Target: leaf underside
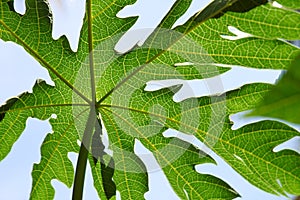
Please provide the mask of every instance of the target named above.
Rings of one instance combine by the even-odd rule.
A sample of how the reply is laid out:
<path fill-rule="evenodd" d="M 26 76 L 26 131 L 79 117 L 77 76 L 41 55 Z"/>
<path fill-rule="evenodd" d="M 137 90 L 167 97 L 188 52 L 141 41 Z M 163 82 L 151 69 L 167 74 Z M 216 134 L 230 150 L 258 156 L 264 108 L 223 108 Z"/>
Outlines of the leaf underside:
<path fill-rule="evenodd" d="M 300 136 L 298 132 L 284 124 L 273 121 L 265 121 L 245 126 L 235 131 L 231 129 L 230 114 L 252 109 L 270 89 L 269 85 L 259 83 L 244 86 L 234 91 L 228 91 L 225 96 L 191 98 L 181 102 L 174 102 L 172 98 L 182 85 L 177 85 L 148 93 L 144 89 L 146 83 L 153 80 L 176 79 L 184 80 L 209 78 L 226 72 L 233 65 L 262 69 L 286 69 L 299 52 L 298 48 L 289 44 L 283 40 L 295 40 L 300 38 L 300 16 L 294 9 L 299 8 L 298 1 L 277 1 L 290 9 L 276 8 L 265 1 L 238 1 L 234 0 L 214 1 L 203 11 L 190 18 L 186 23 L 172 31 L 170 29 L 179 17 L 185 13 L 191 2 L 190 0 L 178 0 L 158 26 L 162 29 L 155 30 L 142 47 L 138 47 L 123 55 L 116 55 L 114 48 L 118 40 L 136 21 L 138 17 L 120 19 L 115 16 L 124 6 L 134 4 L 135 0 L 101 0 L 87 1 L 87 9 L 77 53 L 72 52 L 65 37 L 54 41 L 51 36 L 51 26 L 48 6 L 43 1 L 29 0 L 25 2 L 27 10 L 25 16 L 20 16 L 11 9 L 12 1 L 0 1 L 0 38 L 5 41 L 12 41 L 20 45 L 48 70 L 56 86 L 49 86 L 43 81 L 37 81 L 31 93 L 25 93 L 9 101 L 0 108 L 0 160 L 4 159 L 24 130 L 26 120 L 30 117 L 41 119 L 48 119 L 54 132 L 47 135 L 41 147 L 41 162 L 34 165 L 32 173 L 33 180 L 30 199 L 53 199 L 55 193 L 50 181 L 55 178 L 70 187 L 73 183 L 74 169 L 67 156 L 68 152 L 80 152 L 76 141 L 82 139 L 87 117 L 92 110 L 96 109 L 96 118 L 100 114 L 109 138 L 109 149 L 113 151 L 112 157 L 105 153 L 102 141 L 91 144 L 101 152 L 89 156 L 95 186 L 101 199 L 111 199 L 119 191 L 122 199 L 143 199 L 148 189 L 148 176 L 145 164 L 135 153 L 134 146 L 137 139 L 152 152 L 177 195 L 182 199 L 233 199 L 239 195 L 228 184 L 216 177 L 196 172 L 195 165 L 206 163 L 216 163 L 213 159 L 189 143 L 175 137 L 165 137 L 164 132 L 169 129 L 177 130 L 195 137 L 204 143 L 221 157 L 252 184 L 270 193 L 282 195 L 286 193 L 300 195 L 300 163 L 299 154 L 289 149 L 274 153 L 272 148 L 296 136 Z M 228 26 L 233 26 L 242 31 L 252 34 L 252 37 L 235 40 L 223 39 L 221 35 L 234 35 L 228 30 Z M 97 133 L 96 141 L 104 137 L 95 129 L 93 133 Z M 214 65 L 220 63 L 229 67 L 225 68 Z M 192 63 L 175 67 L 176 63 Z M 56 120 L 51 118 L 51 114 L 57 114 Z"/>

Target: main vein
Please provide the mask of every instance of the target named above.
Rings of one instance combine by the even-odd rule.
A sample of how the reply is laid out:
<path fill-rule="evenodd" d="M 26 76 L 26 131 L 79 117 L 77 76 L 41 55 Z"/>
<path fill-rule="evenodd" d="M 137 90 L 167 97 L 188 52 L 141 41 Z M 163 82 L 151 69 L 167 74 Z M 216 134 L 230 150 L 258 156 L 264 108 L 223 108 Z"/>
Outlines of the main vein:
<path fill-rule="evenodd" d="M 6 25 L 3 20 L 0 20 L 0 24 L 19 42 L 27 51 L 28 51 L 38 60 L 42 63 L 42 65 L 52 72 L 54 74 L 64 83 L 78 95 L 85 101 L 89 104 L 91 104 L 92 103 L 90 99 L 89 99 L 76 88 L 57 71 L 45 60 L 34 50 L 13 31 Z"/>
<path fill-rule="evenodd" d="M 104 95 L 101 99 L 97 101 L 96 105 L 98 108 L 100 104 L 114 92 L 112 91 L 114 91 L 120 87 L 127 81 L 146 67 L 147 65 L 148 64 L 152 62 L 159 57 L 164 53 L 168 51 L 172 46 L 173 45 L 186 35 L 191 32 L 202 23 L 209 19 L 210 18 L 221 12 L 226 8 L 232 4 L 226 4 L 225 6 L 220 9 L 213 12 L 205 17 L 203 20 L 199 21 L 194 25 L 193 24 L 199 16 L 202 11 L 203 10 L 200 11 L 190 18 L 186 24 L 189 24 L 187 25 L 182 25 L 183 27 L 185 26 L 185 29 L 184 29 L 182 34 L 169 45 L 166 49 L 162 49 L 162 50 L 147 61 L 142 65 L 138 67 L 134 70 L 126 77 L 122 80 L 113 88 Z M 160 27 L 166 19 L 165 17 L 160 24 Z M 168 13 L 172 12 L 172 8 Z M 154 41 L 156 37 L 153 37 L 153 41 Z M 157 34 L 160 32 L 158 31 L 155 33 Z M 176 7 L 176 3 L 175 5 L 173 7 Z M 236 2 L 236 1 L 237 0 L 233 1 Z"/>

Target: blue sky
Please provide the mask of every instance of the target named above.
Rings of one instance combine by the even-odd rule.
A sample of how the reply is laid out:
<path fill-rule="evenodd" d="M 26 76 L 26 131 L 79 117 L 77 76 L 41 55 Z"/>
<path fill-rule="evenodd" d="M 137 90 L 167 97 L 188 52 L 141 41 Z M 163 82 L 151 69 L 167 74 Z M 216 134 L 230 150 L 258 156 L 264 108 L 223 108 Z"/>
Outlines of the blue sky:
<path fill-rule="evenodd" d="M 52 131 L 48 121 L 42 121 L 34 119 L 29 119 L 24 133 L 16 143 L 7 158 L 0 163 L 0 199 L 8 199 L 13 200 L 28 199 L 32 182 L 31 175 L 31 171 L 33 163 L 38 163 L 40 159 L 40 146 L 46 134 Z M 2 104 L 8 99 L 25 91 L 30 91 L 37 78 L 45 79 L 48 84 L 52 84 L 47 71 L 43 68 L 20 47 L 8 42 L 0 41 L 0 68 L 1 72 L 0 77 L 0 104 Z M 219 166 L 214 166 L 207 164 L 197 166 L 197 170 L 202 173 L 209 173 L 221 178 L 238 191 L 242 196 L 243 200 L 261 199 L 268 200 L 272 200 L 287 199 L 284 197 L 279 197 L 268 194 L 252 186 L 244 179 L 235 172 L 225 162 L 212 152 L 209 153 L 217 162 Z M 163 1 L 163 3 L 158 0 L 141 0 L 134 6 L 128 7 L 118 14 L 119 17 L 125 17 L 131 15 L 142 15 L 134 28 L 136 29 L 153 27 L 158 24 L 164 13 L 172 4 L 174 0 Z M 150 192 L 146 194 L 146 199 L 163 199 L 174 200 L 178 198 L 172 191 L 166 179 L 161 171 L 156 171 L 149 174 L 150 178 Z M 249 69 L 248 71 L 241 71 L 229 74 L 229 78 L 223 80 L 225 85 L 230 85 L 227 87 L 239 87 L 237 83 L 251 82 L 251 77 Z M 72 190 L 55 180 L 52 183 L 56 190 L 55 199 L 69 199 Z M 280 72 L 276 71 L 253 70 L 252 72 L 258 77 L 268 83 L 273 83 Z M 88 172 L 84 199 L 97 199 L 93 186 L 90 173 Z M 146 164 L 155 163 L 155 161 L 149 152 L 137 143 L 137 153 L 150 155 L 145 159 Z M 188 15 L 193 14 L 200 5 L 210 1 L 204 1 L 196 0 L 188 11 Z M 69 157 L 75 164 L 77 154 L 70 153 Z M 197 147 L 203 145 L 198 141 L 190 138 Z M 235 80 L 232 86 L 228 83 L 233 76 Z M 182 22 L 189 16 L 185 15 L 178 23 Z M 160 5 L 159 7 L 153 5 Z"/>

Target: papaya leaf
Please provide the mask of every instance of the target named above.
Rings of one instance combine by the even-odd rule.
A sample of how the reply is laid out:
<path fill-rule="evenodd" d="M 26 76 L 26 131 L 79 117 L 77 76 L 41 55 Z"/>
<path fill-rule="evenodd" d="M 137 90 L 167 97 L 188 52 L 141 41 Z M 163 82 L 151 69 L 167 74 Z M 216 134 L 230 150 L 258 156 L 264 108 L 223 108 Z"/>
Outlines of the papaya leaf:
<path fill-rule="evenodd" d="M 287 149 L 276 153 L 271 150 L 291 138 L 299 135 L 298 131 L 278 122 L 266 121 L 246 126 L 236 131 L 232 130 L 228 115 L 252 109 L 270 89 L 270 86 L 260 83 L 248 85 L 234 91 L 227 91 L 225 95 L 189 98 L 183 101 L 176 100 L 175 96 L 183 89 L 190 90 L 187 81 L 195 79 L 206 80 L 209 90 L 213 93 L 215 87 L 222 87 L 222 82 L 208 82 L 211 78 L 227 72 L 234 65 L 262 69 L 286 69 L 299 52 L 298 48 L 289 44 L 283 40 L 299 39 L 300 26 L 296 22 L 300 20 L 300 15 L 292 10 L 272 7 L 267 1 L 216 0 L 190 18 L 186 23 L 171 30 L 177 19 L 186 12 L 191 2 L 187 0 L 178 0 L 143 45 L 138 44 L 122 55 L 116 48 L 126 32 L 133 25 L 139 17 L 119 18 L 115 15 L 127 5 L 135 4 L 135 0 L 117 0 L 113 1 L 87 0 L 86 11 L 77 53 L 72 52 L 65 36 L 55 41 L 51 36 L 51 24 L 49 8 L 45 2 L 37 0 L 26 0 L 27 11 L 24 16 L 17 15 L 12 8 L 12 0 L 0 1 L 0 38 L 20 45 L 44 67 L 48 70 L 55 86 L 49 86 L 43 81 L 37 81 L 31 93 L 25 93 L 7 101 L 0 109 L 0 160 L 5 158 L 24 130 L 26 120 L 30 117 L 41 119 L 48 119 L 54 132 L 48 134 L 41 147 L 42 157 L 40 163 L 34 165 L 32 173 L 33 181 L 30 199 L 53 199 L 55 191 L 51 185 L 51 179 L 57 179 L 69 187 L 74 185 L 73 199 L 81 199 L 86 162 L 90 162 L 95 186 L 101 199 L 115 198 L 116 191 L 119 191 L 122 199 L 144 199 L 145 193 L 149 191 L 147 166 L 133 149 L 137 139 L 152 152 L 177 195 L 183 199 L 232 199 L 240 195 L 225 182 L 217 177 L 196 172 L 195 165 L 206 163 L 216 163 L 213 159 L 191 144 L 176 137 L 165 137 L 165 133 L 171 130 L 194 136 L 214 151 L 252 184 L 270 193 L 281 195 L 288 193 L 300 195 L 300 155 Z M 77 152 L 79 156 L 75 174 L 71 163 L 67 156 L 68 152 Z M 247 37 L 239 37 L 229 29 L 229 25 L 247 33 Z M 109 143 L 105 148 L 103 139 L 103 130 L 107 131 Z M 154 89 L 145 91 L 151 82 L 155 85 Z M 230 40 L 225 36 L 238 37 L 238 39 Z M 168 84 L 161 84 L 161 80 L 168 80 Z M 81 143 L 80 149 L 77 143 L 78 139 Z M 57 118 L 50 118 L 53 113 Z M 106 148 L 112 152 L 107 154 Z"/>

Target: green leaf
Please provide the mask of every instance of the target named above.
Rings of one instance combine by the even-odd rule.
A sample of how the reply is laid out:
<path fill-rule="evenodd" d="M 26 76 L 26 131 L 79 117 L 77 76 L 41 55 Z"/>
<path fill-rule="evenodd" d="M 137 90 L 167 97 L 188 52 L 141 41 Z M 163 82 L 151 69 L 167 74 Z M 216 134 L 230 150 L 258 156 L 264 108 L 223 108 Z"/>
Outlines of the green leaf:
<path fill-rule="evenodd" d="M 283 75 L 283 76 L 276 85 L 265 97 L 263 101 L 259 103 L 259 104 L 255 109 L 250 115 L 256 115 L 277 118 L 285 120 L 291 122 L 300 124 L 300 114 L 299 116 L 300 110 L 299 104 L 300 98 L 300 91 L 299 87 L 300 81 L 300 74 L 298 69 L 300 65 L 300 56 L 298 56 L 293 62 L 289 68 L 286 74 Z"/>
<path fill-rule="evenodd" d="M 48 85 L 43 81 L 42 82 L 38 81 L 33 88 L 33 93 L 25 93 L 21 95 L 16 99 L 10 100 L 8 101 L 9 109 L 5 110 L 5 105 L 1 113 L 6 115 L 1 121 L 0 131 L 1 133 L 1 145 L 0 143 L 1 150 L 0 159 L 2 160 L 9 152 L 11 147 L 21 134 L 25 128 L 26 121 L 28 117 L 33 117 L 45 120 L 46 119 L 50 118 L 54 112 L 58 118 L 49 120 L 54 131 L 53 133 L 49 133 L 46 137 L 41 148 L 41 152 L 43 156 L 40 163 L 34 165 L 32 175 L 33 179 L 31 195 L 31 198 L 38 199 L 46 199 L 54 195 L 54 190 L 50 184 L 50 181 L 55 178 L 64 183 L 69 187 L 71 187 L 73 180 L 73 169 L 72 164 L 68 158 L 67 160 L 67 152 L 75 152 L 78 150 L 76 128 L 74 125 L 73 118 L 63 117 L 66 116 L 72 116 L 72 111 L 67 107 L 74 105 L 72 99 L 67 97 L 70 96 L 70 91 L 56 88 Z M 78 104 L 78 106 L 83 106 L 89 108 L 83 104 Z"/>
<path fill-rule="evenodd" d="M 195 166 L 199 164 L 207 163 L 211 163 L 215 164 L 212 158 L 206 155 L 198 149 L 188 143 L 176 138 L 167 139 L 162 136 L 156 136 L 148 139 L 142 139 L 142 143 L 149 149 L 153 151 L 154 155 L 158 162 L 163 168 L 163 170 L 171 185 L 176 192 L 180 199 L 227 199 L 233 199 L 239 195 L 229 186 L 225 183 L 219 179 L 210 175 L 200 174 L 195 171 Z M 214 190 L 219 191 L 218 194 L 216 194 L 209 192 Z M 156 143 L 155 147 L 150 143 Z M 173 161 L 171 165 L 169 161 Z"/>
<path fill-rule="evenodd" d="M 259 123 L 248 125 L 235 131 L 230 130 L 230 121 L 228 120 L 224 127 L 225 128 L 217 143 L 214 147 L 215 151 L 230 163 L 233 168 L 240 172 L 244 177 L 248 177 L 249 182 L 260 187 L 264 190 L 274 194 L 280 194 L 285 195 L 284 192 L 292 194 L 299 194 L 299 175 L 300 171 L 299 164 L 299 153 L 289 150 L 284 150 L 276 153 L 272 150 L 280 144 L 296 136 L 300 135 L 298 132 L 284 124 L 272 121 L 264 121 Z M 268 91 L 269 86 L 260 84 L 246 86 L 239 91 L 234 91 L 228 95 L 226 104 L 230 114 L 252 109 Z M 256 98 L 258 94 L 260 98 Z"/>
<path fill-rule="evenodd" d="M 295 9 L 299 9 L 300 7 L 300 2 L 296 0 L 277 0 L 277 2 L 286 7 Z"/>
<path fill-rule="evenodd" d="M 1 109 L 1 116 L 5 116 L 0 125 L 1 133 L 1 159 L 7 155 L 14 143 L 22 133 L 25 127 L 25 123 L 28 117 L 33 117 L 41 119 L 45 119 L 50 118 L 51 114 L 60 115 L 55 119 L 49 119 L 54 131 L 45 138 L 41 151 L 42 157 L 40 164 L 35 164 L 32 174 L 33 180 L 31 195 L 31 199 L 53 199 L 54 195 L 54 191 L 50 181 L 55 178 L 71 187 L 73 182 L 73 167 L 67 156 L 67 152 L 79 152 L 77 141 L 83 133 L 80 124 L 80 120 L 86 117 L 90 109 L 89 103 L 91 100 L 91 96 L 85 96 L 74 87 L 74 83 L 78 72 L 85 59 L 89 54 L 88 38 L 88 34 L 87 30 L 89 25 L 86 17 L 83 29 L 79 49 L 80 52 L 76 54 L 71 51 L 66 38 L 61 38 L 57 41 L 53 41 L 51 34 L 50 14 L 47 6 L 43 1 L 26 1 L 27 10 L 25 15 L 21 16 L 11 10 L 6 0 L 0 2 L 0 37 L 4 40 L 9 41 L 13 41 L 23 46 L 25 50 L 38 60 L 43 66 L 47 68 L 53 81 L 56 83 L 54 88 L 47 85 L 45 83 L 36 85 L 33 90 L 33 94 L 23 95 L 20 97 L 14 107 L 10 107 L 11 101 Z M 96 30 L 93 38 L 95 41 L 119 31 L 121 32 L 125 31 L 134 23 L 135 19 L 124 20 L 116 18 L 115 15 L 122 7 L 133 2 L 127 1 L 121 1 L 113 5 L 109 5 L 109 2 L 92 2 L 96 4 L 93 8 L 93 14 L 97 23 L 93 24 L 96 28 L 98 24 L 111 24 L 115 29 L 108 30 L 104 29 Z M 95 177 L 95 183 L 97 188 L 101 187 L 99 177 Z M 78 107 L 80 111 L 77 113 L 72 112 L 74 107 Z M 101 9 L 109 8 L 109 12 L 101 13 Z M 78 95 L 78 104 L 74 99 L 74 95 Z M 130 191 L 135 194 L 135 189 Z M 141 182 L 146 185 L 148 182 Z M 97 3 L 101 7 L 96 7 Z"/>
<path fill-rule="evenodd" d="M 229 12 L 220 18 L 218 19 L 211 19 L 209 20 L 201 26 L 197 26 L 198 22 L 192 19 L 182 26 L 175 29 L 181 32 L 185 32 L 192 23 L 196 28 L 187 35 L 198 42 L 210 55 L 216 63 L 224 63 L 232 65 L 237 65 L 256 68 L 273 69 L 287 69 L 291 61 L 296 57 L 300 50 L 287 43 L 277 39 L 277 38 L 286 39 L 300 39 L 299 33 L 300 29 L 299 25 L 294 23 L 300 20 L 300 14 L 286 10 L 272 7 L 268 4 L 256 8 L 246 13 L 235 13 Z M 240 30 L 253 35 L 253 37 L 237 40 L 225 40 L 219 35 L 226 35 L 233 36 L 235 35 L 228 30 L 228 26 L 234 26 Z M 270 54 L 266 52 L 272 52 Z"/>
<path fill-rule="evenodd" d="M 278 122 L 267 121 L 249 125 L 235 131 L 231 130 L 229 115 L 253 108 L 269 90 L 269 86 L 261 84 L 252 84 L 235 91 L 227 92 L 225 96 L 191 98 L 181 102 L 172 101 L 173 96 L 186 85 L 186 80 L 195 79 L 205 79 L 216 76 L 229 70 L 231 65 L 257 68 L 286 69 L 299 52 L 298 48 L 289 44 L 281 39 L 299 39 L 300 27 L 293 22 L 299 21 L 299 14 L 293 11 L 271 7 L 266 1 L 251 2 L 234 0 L 214 1 L 205 9 L 189 19 L 185 24 L 172 30 L 169 29 L 188 8 L 191 0 L 178 0 L 157 28 L 142 46 L 135 48 L 123 55 L 117 54 L 114 49 L 118 41 L 135 22 L 137 17 L 121 19 L 115 16 L 125 6 L 136 2 L 132 0 L 100 1 L 87 1 L 85 17 L 77 54 L 72 52 L 65 37 L 54 41 L 51 36 L 50 14 L 46 3 L 42 1 L 26 0 L 27 12 L 23 17 L 11 10 L 11 1 L 0 1 L 0 38 L 6 41 L 12 41 L 20 45 L 48 70 L 56 86 L 50 86 L 38 80 L 31 93 L 25 93 L 16 98 L 9 100 L 0 109 L 0 160 L 4 159 L 25 128 L 25 123 L 28 118 L 49 119 L 54 133 L 48 133 L 41 147 L 42 157 L 40 163 L 34 165 L 32 174 L 33 182 L 30 199 L 53 199 L 55 193 L 50 181 L 55 178 L 71 187 L 73 183 L 78 186 L 77 180 L 83 179 L 87 158 L 91 165 L 95 186 L 101 199 L 113 199 L 117 189 L 120 193 L 122 199 L 143 199 L 148 189 L 148 171 L 142 160 L 134 153 L 135 140 L 140 140 L 144 146 L 152 152 L 177 195 L 183 199 L 232 199 L 238 196 L 237 192 L 221 179 L 210 175 L 197 173 L 194 168 L 197 164 L 214 163 L 214 160 L 189 143 L 174 137 L 168 138 L 164 136 L 166 130 L 171 129 L 195 136 L 219 155 L 252 184 L 268 192 L 276 194 L 300 194 L 300 163 L 299 154 L 289 150 L 274 153 L 271 149 L 300 133 Z M 172 84 L 158 91 L 149 92 L 145 91 L 145 85 L 151 82 L 165 79 L 173 80 Z M 252 35 L 251 37 L 234 40 L 227 40 L 221 35 L 234 35 L 228 30 L 228 26 L 233 26 Z M 109 139 L 109 149 L 113 152 L 111 156 L 104 153 L 102 131 L 95 128 L 94 122 L 100 122 L 101 127 L 106 129 Z M 68 152 L 80 152 L 77 168 L 75 180 L 73 180 L 74 170 L 67 156 Z M 77 139 L 82 141 L 80 150 L 77 144 Z M 51 118 L 52 114 L 57 114 L 57 119 Z"/>

